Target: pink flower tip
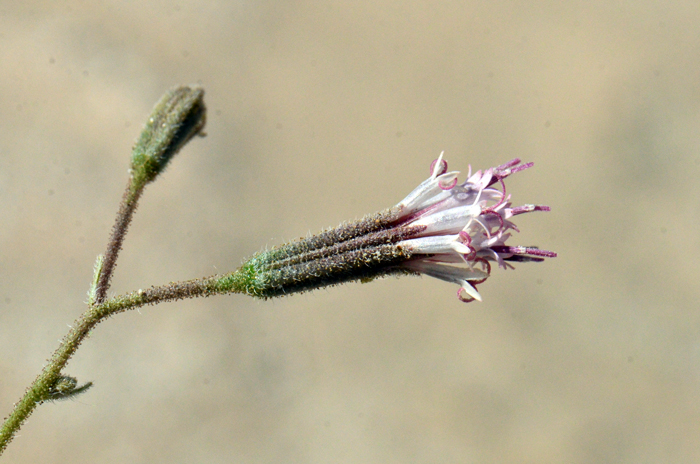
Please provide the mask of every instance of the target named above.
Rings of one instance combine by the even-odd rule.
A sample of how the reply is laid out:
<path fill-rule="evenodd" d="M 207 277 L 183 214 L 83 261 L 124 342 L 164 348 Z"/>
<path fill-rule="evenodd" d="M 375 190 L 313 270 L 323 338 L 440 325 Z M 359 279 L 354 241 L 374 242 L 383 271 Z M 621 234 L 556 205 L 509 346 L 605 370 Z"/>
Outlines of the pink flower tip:
<path fill-rule="evenodd" d="M 463 301 L 482 301 L 475 285 L 487 280 L 491 272 L 490 261 L 496 262 L 502 268 L 512 268 L 511 262 L 537 262 L 556 257 L 557 253 L 533 247 L 511 246 L 506 243 L 511 236 L 511 231 L 518 232 L 517 227 L 508 219 L 521 214 L 537 211 L 550 211 L 549 206 L 528 204 L 511 208 L 510 195 L 507 195 L 504 179 L 517 172 L 532 167 L 534 163 L 523 163 L 518 158 L 497 167 L 474 173 L 463 184 L 457 181 L 458 172 L 449 172 L 441 156 L 431 164 L 431 176 L 398 204 L 400 226 L 412 226 L 420 228 L 418 233 L 397 244 L 412 252 L 412 258 L 402 266 L 406 269 L 447 281 L 459 284 L 458 298 Z"/>

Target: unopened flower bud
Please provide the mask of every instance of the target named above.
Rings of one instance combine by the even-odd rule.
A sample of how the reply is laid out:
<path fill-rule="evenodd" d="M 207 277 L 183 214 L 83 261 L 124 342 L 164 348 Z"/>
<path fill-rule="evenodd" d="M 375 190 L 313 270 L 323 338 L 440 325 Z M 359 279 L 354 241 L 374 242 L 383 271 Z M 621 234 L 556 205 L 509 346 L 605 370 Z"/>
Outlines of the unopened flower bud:
<path fill-rule="evenodd" d="M 138 190 L 154 179 L 165 167 L 171 158 L 194 136 L 200 134 L 204 127 L 206 119 L 206 109 L 203 101 L 204 91 L 201 87 L 193 87 L 181 86 L 172 89 L 166 93 L 156 105 L 142 133 L 133 150 L 131 168 L 133 189 Z"/>

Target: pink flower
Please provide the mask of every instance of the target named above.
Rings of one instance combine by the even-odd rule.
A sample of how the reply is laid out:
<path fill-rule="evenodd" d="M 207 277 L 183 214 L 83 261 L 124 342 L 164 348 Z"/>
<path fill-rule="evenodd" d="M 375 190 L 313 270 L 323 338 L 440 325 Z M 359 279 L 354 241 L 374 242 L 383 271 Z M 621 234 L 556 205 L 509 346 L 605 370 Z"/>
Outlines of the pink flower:
<path fill-rule="evenodd" d="M 505 245 L 512 231 L 518 231 L 511 218 L 521 213 L 550 210 L 545 206 L 527 205 L 511 208 L 510 196 L 506 194 L 504 179 L 514 173 L 531 167 L 532 163 L 523 164 L 517 159 L 501 166 L 472 174 L 460 185 L 457 180 L 458 172 L 447 172 L 447 164 L 441 156 L 431 165 L 431 175 L 395 207 L 296 241 L 256 254 L 235 273 L 236 285 L 241 291 L 257 297 L 268 298 L 306 291 L 352 281 L 366 282 L 389 275 L 423 274 L 459 284 L 458 297 L 465 302 L 482 299 L 475 287 L 490 276 L 492 260 L 505 269 L 514 261 L 542 261 L 557 254 L 536 248 Z"/>
<path fill-rule="evenodd" d="M 529 168 L 533 163 L 520 164 L 520 159 L 515 159 L 503 165 L 472 174 L 470 166 L 467 180 L 459 185 L 457 178 L 459 171 L 447 172 L 447 163 L 441 156 L 431 164 L 431 176 L 398 204 L 399 226 L 417 226 L 421 229 L 419 233 L 408 239 L 398 242 L 396 246 L 406 248 L 412 257 L 401 265 L 404 269 L 459 284 L 458 299 L 467 302 L 482 299 L 475 286 L 489 278 L 491 270 L 490 261 L 494 261 L 502 268 L 514 267 L 508 262 L 519 261 L 542 261 L 547 257 L 557 257 L 556 253 L 539 249 L 535 247 L 510 246 L 505 243 L 511 236 L 510 230 L 519 231 L 510 218 L 520 214 L 535 211 L 550 211 L 549 206 L 531 205 L 511 207 L 510 196 L 506 192 L 504 180 L 513 173 Z"/>

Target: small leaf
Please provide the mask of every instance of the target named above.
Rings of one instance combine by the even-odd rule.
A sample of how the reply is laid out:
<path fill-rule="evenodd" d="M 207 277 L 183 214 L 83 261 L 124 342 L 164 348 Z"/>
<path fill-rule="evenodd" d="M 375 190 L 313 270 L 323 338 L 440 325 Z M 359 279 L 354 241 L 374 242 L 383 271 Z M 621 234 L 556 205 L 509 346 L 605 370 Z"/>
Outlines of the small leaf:
<path fill-rule="evenodd" d="M 60 400 L 70 398 L 82 393 L 89 389 L 93 385 L 91 381 L 79 386 L 76 378 L 70 376 L 60 375 L 55 380 L 49 388 L 45 396 L 41 401 L 47 401 Z"/>
<path fill-rule="evenodd" d="M 88 293 L 88 304 L 91 306 L 95 304 L 96 300 L 96 292 L 100 277 L 102 273 L 104 261 L 104 255 L 98 255 L 96 262 L 94 266 L 94 274 L 90 289 Z"/>

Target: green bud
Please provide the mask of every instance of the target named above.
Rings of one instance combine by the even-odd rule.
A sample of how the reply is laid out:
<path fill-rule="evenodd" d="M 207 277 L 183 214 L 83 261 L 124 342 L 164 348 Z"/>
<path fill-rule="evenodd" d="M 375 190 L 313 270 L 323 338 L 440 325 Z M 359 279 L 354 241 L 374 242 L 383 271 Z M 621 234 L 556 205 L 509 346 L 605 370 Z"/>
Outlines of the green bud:
<path fill-rule="evenodd" d="M 133 150 L 131 166 L 132 184 L 133 191 L 139 190 L 155 179 L 158 174 L 163 171 L 170 159 L 193 137 L 201 133 L 206 121 L 206 108 L 203 101 L 204 91 L 201 87 L 193 87 L 181 86 L 172 89 L 166 93 L 156 105 L 142 133 Z"/>

